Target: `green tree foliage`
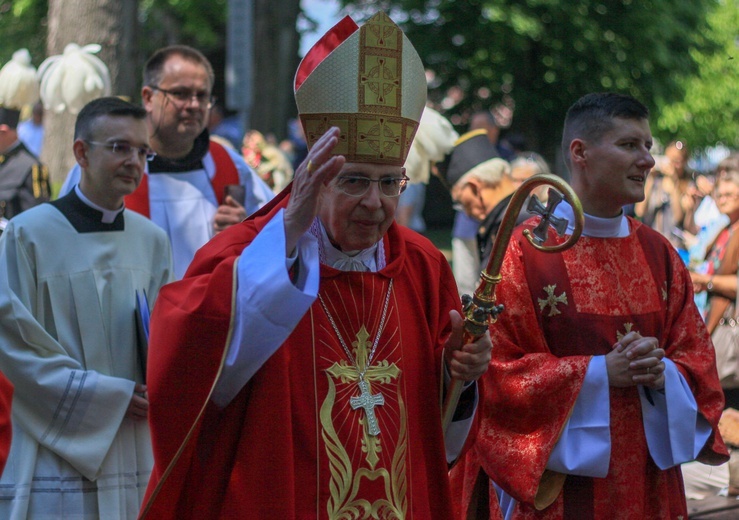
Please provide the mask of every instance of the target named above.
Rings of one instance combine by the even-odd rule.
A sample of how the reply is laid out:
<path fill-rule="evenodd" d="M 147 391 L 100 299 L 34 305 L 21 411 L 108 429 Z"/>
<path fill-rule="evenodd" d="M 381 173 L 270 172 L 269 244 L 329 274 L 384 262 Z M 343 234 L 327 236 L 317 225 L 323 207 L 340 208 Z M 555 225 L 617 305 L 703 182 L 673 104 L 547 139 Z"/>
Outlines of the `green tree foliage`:
<path fill-rule="evenodd" d="M 461 100 L 445 112 L 464 130 L 467 116 L 474 110 L 493 107 L 502 101 L 515 108 L 512 130 L 520 131 L 526 136 L 530 148 L 541 149 L 551 160 L 555 154 L 566 109 L 576 99 L 587 92 L 609 90 L 628 93 L 643 101 L 656 113 L 664 107 L 683 99 L 686 79 L 697 73 L 696 51 L 709 54 L 716 44 L 704 35 L 708 29 L 706 17 L 720 0 L 697 0 L 677 2 L 670 0 L 458 0 L 387 0 L 380 7 L 394 9 L 393 17 L 401 23 L 426 65 L 436 75 L 430 87 L 430 99 L 438 104 L 455 89 L 461 89 Z M 356 2 L 361 10 L 371 9 L 377 2 Z"/>
<path fill-rule="evenodd" d="M 0 67 L 11 59 L 13 52 L 23 47 L 27 48 L 31 54 L 33 64 L 37 67 L 46 56 L 46 43 L 48 0 L 0 0 L 0 52 Z"/>
<path fill-rule="evenodd" d="M 147 56 L 157 48 L 176 43 L 182 43 L 194 46 L 206 53 L 222 50 L 225 46 L 225 24 L 227 12 L 227 0 L 140 0 L 141 39 L 140 43 L 142 53 Z"/>
<path fill-rule="evenodd" d="M 686 140 L 692 148 L 702 148 L 715 145 L 718 141 L 731 148 L 739 149 L 739 54 L 739 0 L 721 0 L 718 6 L 708 17 L 709 30 L 705 34 L 705 38 L 714 42 L 719 49 L 707 53 L 698 49 L 691 50 L 691 56 L 698 65 L 698 73 L 683 80 L 682 83 L 685 93 L 684 99 L 676 103 L 663 107 L 658 120 L 658 127 L 661 132 L 675 138 L 679 137 Z"/>
<path fill-rule="evenodd" d="M 139 56 L 143 59 L 159 47 L 174 43 L 186 43 L 200 49 L 208 55 L 222 53 L 225 46 L 225 23 L 227 0 L 139 0 Z M 0 66 L 10 60 L 13 52 L 19 48 L 26 47 L 31 53 L 34 65 L 38 66 L 47 57 L 46 49 L 48 0 L 0 0 Z"/>
<path fill-rule="evenodd" d="M 228 14 L 228 0 L 127 0 L 137 3 L 137 24 L 125 24 L 132 48 L 124 55 L 118 50 L 112 51 L 107 60 L 123 60 L 133 72 L 121 77 L 134 80 L 118 87 L 125 88 L 122 92 L 137 101 L 141 78 L 140 72 L 146 59 L 157 49 L 167 45 L 178 43 L 188 44 L 201 50 L 212 62 L 216 76 L 214 95 L 223 102 L 225 95 L 226 18 Z M 292 97 L 291 79 L 298 62 L 298 34 L 295 27 L 301 9 L 298 0 L 254 0 L 255 20 L 255 99 L 271 101 L 255 105 L 252 122 L 265 132 L 273 132 L 281 138 L 286 131 L 286 118 L 294 112 Z M 14 51 L 21 47 L 29 47 L 34 65 L 38 66 L 46 58 L 49 5 L 62 4 L 73 0 L 0 0 L 0 66 L 8 61 Z M 306 30 L 316 23 L 306 17 L 301 24 Z M 100 42 L 106 50 L 106 42 Z"/>

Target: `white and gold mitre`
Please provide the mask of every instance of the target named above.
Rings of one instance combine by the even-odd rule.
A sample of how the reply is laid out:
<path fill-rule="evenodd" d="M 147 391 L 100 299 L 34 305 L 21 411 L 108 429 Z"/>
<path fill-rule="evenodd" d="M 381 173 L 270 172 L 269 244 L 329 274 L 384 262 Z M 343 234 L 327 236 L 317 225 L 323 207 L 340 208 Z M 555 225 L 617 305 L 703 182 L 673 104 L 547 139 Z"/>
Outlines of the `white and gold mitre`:
<path fill-rule="evenodd" d="M 297 70 L 295 80 L 295 97 L 307 143 L 309 149 L 332 126 L 339 126 L 341 133 L 333 154 L 345 156 L 348 162 L 378 163 L 403 166 L 426 103 L 427 93 L 425 71 L 419 56 L 408 39 L 399 28 L 385 13 L 378 12 L 360 28 L 347 16 L 320 39 L 305 56 Z"/>

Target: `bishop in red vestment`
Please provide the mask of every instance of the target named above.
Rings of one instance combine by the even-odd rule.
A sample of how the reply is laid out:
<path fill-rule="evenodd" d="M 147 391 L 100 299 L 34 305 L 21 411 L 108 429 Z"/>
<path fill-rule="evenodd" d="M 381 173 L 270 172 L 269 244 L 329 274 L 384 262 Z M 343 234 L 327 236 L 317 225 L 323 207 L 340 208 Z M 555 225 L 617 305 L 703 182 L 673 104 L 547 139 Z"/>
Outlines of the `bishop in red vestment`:
<path fill-rule="evenodd" d="M 649 153 L 651 142 L 646 108 L 631 97 L 598 93 L 581 99 L 569 112 L 564 134 L 574 189 L 582 202 L 586 218 L 583 236 L 572 249 L 551 255 L 533 249 L 518 229 L 507 252 L 496 296 L 507 308 L 490 331 L 495 347 L 490 369 L 485 376 L 485 396 L 477 442 L 464 461 L 453 470 L 455 488 L 460 492 L 459 515 L 466 518 L 563 519 L 688 519 L 679 464 L 696 458 L 711 465 L 727 461 L 727 452 L 717 428 L 723 404 L 711 341 L 693 301 L 691 280 L 677 253 L 661 235 L 622 214 L 621 206 L 642 199 L 645 178 L 654 161 Z M 554 215 L 573 221 L 570 207 L 559 207 Z"/>
<path fill-rule="evenodd" d="M 161 291 L 151 323 L 148 383 L 155 466 L 141 516 L 146 518 L 447 519 L 453 514 L 447 467 L 461 452 L 466 439 L 474 437 L 475 383 L 468 385 L 451 426 L 442 432 L 440 403 L 449 377 L 474 382 L 488 367 L 491 345 L 489 336 L 462 346 L 457 290 L 447 260 L 426 238 L 393 223 L 398 197 L 407 182 L 402 165 L 426 99 L 422 65 L 405 57 L 414 51 L 399 29 L 381 12 L 356 31 L 350 19 L 338 28 L 349 45 L 337 47 L 303 82 L 308 88 L 324 66 L 332 74 L 357 61 L 356 79 L 362 103 L 378 106 L 354 115 L 345 107 L 319 117 L 303 109 L 299 89 L 296 96 L 311 150 L 289 188 L 249 220 L 223 232 L 198 252 L 184 279 Z M 379 98 L 370 96 L 362 84 L 390 79 L 399 74 Z M 330 100 L 310 98 L 307 106 L 328 108 Z M 379 134 L 354 131 L 363 125 L 377 126 Z M 393 68 L 373 72 L 391 57 Z M 393 89 L 414 85 L 400 96 Z M 348 117 L 352 124 L 343 128 L 341 120 Z M 380 142 L 394 132 L 397 139 Z M 328 122 L 323 134 L 315 133 Z"/>

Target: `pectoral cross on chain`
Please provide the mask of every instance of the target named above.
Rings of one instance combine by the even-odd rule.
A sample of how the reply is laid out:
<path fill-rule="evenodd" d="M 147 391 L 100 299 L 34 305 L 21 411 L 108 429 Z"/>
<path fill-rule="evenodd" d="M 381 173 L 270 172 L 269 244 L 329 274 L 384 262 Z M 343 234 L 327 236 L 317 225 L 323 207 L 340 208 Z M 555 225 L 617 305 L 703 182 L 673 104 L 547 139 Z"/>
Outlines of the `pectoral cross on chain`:
<path fill-rule="evenodd" d="M 384 405 L 384 397 L 381 393 L 375 394 L 371 394 L 368 383 L 364 379 L 360 379 L 358 383 L 360 390 L 360 395 L 355 397 L 351 397 L 350 404 L 353 410 L 363 408 L 365 412 L 367 422 L 367 426 L 369 435 L 375 436 L 379 435 L 380 431 L 379 425 L 374 411 L 374 407 L 380 405 Z"/>
<path fill-rule="evenodd" d="M 527 212 L 540 215 L 542 218 L 539 224 L 534 228 L 533 233 L 534 241 L 539 245 L 543 244 L 547 239 L 549 226 L 555 229 L 558 235 L 562 236 L 567 229 L 568 222 L 565 218 L 555 217 L 553 214 L 555 209 L 564 198 L 560 193 L 554 190 L 550 189 L 548 193 L 548 202 L 546 206 L 542 205 L 535 195 L 530 198 L 528 203 Z"/>
<path fill-rule="evenodd" d="M 344 361 L 334 364 L 327 370 L 329 374 L 346 382 L 356 382 L 360 390 L 360 394 L 350 398 L 350 405 L 353 410 L 364 409 L 368 435 L 375 437 L 380 434 L 379 424 L 373 407 L 385 404 L 384 396 L 380 393 L 372 395 L 370 387 L 371 382 L 383 382 L 387 383 L 399 376 L 400 370 L 395 364 L 391 364 L 386 361 L 381 361 L 374 365 L 370 364 L 368 352 L 368 344 L 369 334 L 363 325 L 356 336 L 356 341 L 352 343 L 356 359 L 356 366 L 349 365 Z"/>

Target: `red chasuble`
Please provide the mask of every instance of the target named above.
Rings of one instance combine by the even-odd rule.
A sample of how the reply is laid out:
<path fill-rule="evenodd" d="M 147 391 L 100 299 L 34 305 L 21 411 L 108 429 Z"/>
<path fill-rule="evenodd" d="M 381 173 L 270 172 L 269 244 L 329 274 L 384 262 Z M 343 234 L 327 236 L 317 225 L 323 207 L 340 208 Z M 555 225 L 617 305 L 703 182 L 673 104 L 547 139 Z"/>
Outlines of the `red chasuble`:
<path fill-rule="evenodd" d="M 378 273 L 346 273 L 321 265 L 320 294 L 329 313 L 317 299 L 287 340 L 223 411 L 208 401 L 229 338 L 235 259 L 287 199 L 284 193 L 248 221 L 224 231 L 198 252 L 184 279 L 162 288 L 152 317 L 149 366 L 150 423 L 156 461 L 143 511 L 151 519 L 216 518 L 321 518 L 386 518 L 449 519 L 452 514 L 440 415 L 441 352 L 450 328 L 448 312 L 460 306 L 450 268 L 441 253 L 423 237 L 393 224 L 384 240 L 388 266 Z M 360 395 L 357 369 L 366 370 L 367 393 L 375 398 L 381 393 L 384 403 L 373 408 L 380 434 L 368 435 L 367 412 L 355 406 Z M 357 364 L 343 350 L 337 334 L 341 335 Z M 384 314 L 386 320 L 375 349 L 374 344 Z M 291 312 L 289 301 L 274 312 Z M 394 283 L 384 309 L 391 279 Z"/>
<path fill-rule="evenodd" d="M 493 358 L 483 386 L 485 395 L 477 441 L 465 461 L 454 469 L 453 483 L 464 495 L 459 508 L 466 513 L 472 489 L 482 470 L 519 502 L 514 518 L 579 519 L 601 518 L 620 519 L 688 519 L 680 467 L 661 471 L 649 456 L 643 424 L 640 401 L 637 388 L 610 388 L 611 456 L 607 478 L 568 477 L 544 469 L 578 396 L 591 356 L 606 354 L 621 337 L 631 330 L 660 339 L 660 345 L 690 385 L 701 413 L 714 429 L 698 460 L 712 465 L 727 461 L 727 452 L 716 427 L 725 401 L 717 377 L 712 344 L 694 303 L 690 277 L 675 251 L 662 236 L 632 219 L 629 237 L 605 239 L 582 237 L 574 247 L 557 255 L 535 251 L 517 229 L 503 265 L 502 280 L 495 294 L 507 308 L 492 328 Z M 495 502 L 491 507 L 492 517 L 499 514 Z"/>

